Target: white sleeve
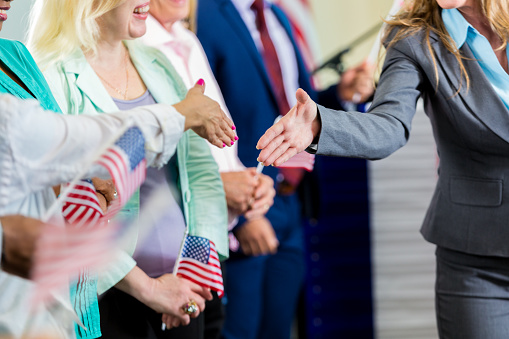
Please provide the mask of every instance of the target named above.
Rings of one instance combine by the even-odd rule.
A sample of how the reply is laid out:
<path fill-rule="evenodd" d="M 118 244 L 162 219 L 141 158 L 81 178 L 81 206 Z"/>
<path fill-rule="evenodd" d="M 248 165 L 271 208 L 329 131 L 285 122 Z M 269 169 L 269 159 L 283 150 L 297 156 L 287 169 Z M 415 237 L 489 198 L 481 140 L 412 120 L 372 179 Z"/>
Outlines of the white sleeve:
<path fill-rule="evenodd" d="M 123 124 L 127 118 L 133 119 L 143 132 L 146 140 L 147 160 L 150 165 L 162 166 L 174 154 L 177 144 L 184 131 L 185 118 L 171 106 L 162 104 L 142 107 L 117 113 L 92 116 L 83 115 L 77 116 L 68 116 L 44 111 L 35 100 L 19 100 L 9 95 L 0 95 L 0 210 L 10 201 L 21 198 L 30 192 L 34 192 L 60 183 L 70 181 L 92 162 L 98 156 L 97 152 Z M 87 174 L 91 176 L 106 176 L 105 169 L 99 166 L 92 166 Z"/>
<path fill-rule="evenodd" d="M 3 228 L 0 220 L 0 270 L 1 268 L 1 262 L 3 251 Z"/>

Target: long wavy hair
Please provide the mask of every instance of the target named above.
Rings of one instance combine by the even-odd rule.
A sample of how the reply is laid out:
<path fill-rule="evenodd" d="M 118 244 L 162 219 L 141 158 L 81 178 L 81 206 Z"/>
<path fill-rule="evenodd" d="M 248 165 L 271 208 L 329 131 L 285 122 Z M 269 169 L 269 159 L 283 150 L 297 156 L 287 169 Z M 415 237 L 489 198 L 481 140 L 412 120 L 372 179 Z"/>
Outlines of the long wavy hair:
<path fill-rule="evenodd" d="M 441 9 L 436 0 L 407 0 L 399 13 L 395 15 L 393 19 L 386 22 L 388 26 L 386 30 L 384 39 L 387 39 L 395 29 L 399 29 L 387 47 L 389 48 L 398 41 L 408 36 L 421 31 L 425 31 L 425 41 L 435 68 L 436 79 L 436 85 L 438 89 L 438 71 L 435 56 L 430 41 L 430 32 L 436 34 L 448 51 L 455 56 L 459 64 L 462 77 L 465 79 L 468 89 L 470 85 L 470 80 L 463 63 L 464 56 L 462 56 L 456 45 L 446 29 L 441 16 Z M 479 4 L 482 12 L 491 28 L 501 38 L 501 44 L 498 49 L 502 49 L 506 48 L 509 37 L 509 0 L 474 0 Z"/>
<path fill-rule="evenodd" d="M 36 0 L 31 10 L 28 37 L 28 45 L 34 58 L 43 70 L 52 64 L 59 61 L 80 48 L 85 52 L 91 52 L 96 53 L 97 42 L 99 38 L 99 27 L 97 21 L 99 17 L 122 4 L 126 0 Z"/>

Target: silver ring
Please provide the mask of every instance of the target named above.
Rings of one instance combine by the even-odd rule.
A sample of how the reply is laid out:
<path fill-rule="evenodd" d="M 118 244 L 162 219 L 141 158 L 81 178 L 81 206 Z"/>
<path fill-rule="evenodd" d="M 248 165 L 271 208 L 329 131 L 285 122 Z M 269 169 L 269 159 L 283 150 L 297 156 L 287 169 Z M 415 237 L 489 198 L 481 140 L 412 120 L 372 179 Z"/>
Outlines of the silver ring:
<path fill-rule="evenodd" d="M 115 190 L 113 194 L 113 197 L 116 199 L 118 195 L 117 191 Z"/>

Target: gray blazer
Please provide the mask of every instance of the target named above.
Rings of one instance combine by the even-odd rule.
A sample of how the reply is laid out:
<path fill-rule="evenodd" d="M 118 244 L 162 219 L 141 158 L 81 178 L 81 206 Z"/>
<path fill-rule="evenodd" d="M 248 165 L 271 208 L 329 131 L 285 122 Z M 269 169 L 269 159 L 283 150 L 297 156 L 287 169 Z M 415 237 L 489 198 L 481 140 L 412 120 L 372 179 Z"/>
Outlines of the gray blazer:
<path fill-rule="evenodd" d="M 367 114 L 336 111 L 319 106 L 322 128 L 318 144 L 317 154 L 375 159 L 385 158 L 405 144 L 411 130 L 411 122 L 416 110 L 416 103 L 419 97 L 423 98 L 426 112 L 431 122 L 440 159 L 439 176 L 436 188 L 421 229 L 424 239 L 443 247 L 478 255 L 509 256 L 509 112 L 487 79 L 466 43 L 460 50 L 467 59 L 464 63 L 471 80 L 469 91 L 464 80 L 459 94 L 455 95 L 460 85 L 460 69 L 455 57 L 445 48 L 436 35 L 431 35 L 431 44 L 436 56 L 439 82 L 437 91 L 435 69 L 422 33 L 401 40 L 388 50 L 382 73 L 372 106 Z"/>

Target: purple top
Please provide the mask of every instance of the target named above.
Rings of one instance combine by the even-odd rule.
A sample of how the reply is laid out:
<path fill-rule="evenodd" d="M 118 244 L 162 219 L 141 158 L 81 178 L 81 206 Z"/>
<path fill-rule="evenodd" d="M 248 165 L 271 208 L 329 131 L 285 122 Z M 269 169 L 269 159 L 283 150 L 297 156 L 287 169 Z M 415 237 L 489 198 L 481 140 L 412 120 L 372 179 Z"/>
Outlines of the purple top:
<path fill-rule="evenodd" d="M 149 224 L 140 225 L 140 233 L 149 229 L 144 239 L 139 239 L 133 256 L 136 261 L 138 266 L 148 275 L 154 278 L 166 273 L 171 273 L 179 252 L 181 242 L 183 238 L 186 226 L 182 210 L 172 194 L 172 190 L 179 194 L 180 192 L 174 179 L 167 180 L 167 173 L 170 173 L 170 163 L 159 169 L 151 167 L 147 168 L 147 173 L 146 180 L 140 188 L 140 209 L 142 209 L 155 191 L 161 188 L 167 190 L 168 195 L 167 208 L 157 218 L 153 218 Z M 122 100 L 113 98 L 114 102 L 120 110 L 128 110 L 140 106 L 148 105 L 156 103 L 148 90 L 142 96 L 133 100 Z"/>

